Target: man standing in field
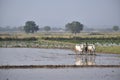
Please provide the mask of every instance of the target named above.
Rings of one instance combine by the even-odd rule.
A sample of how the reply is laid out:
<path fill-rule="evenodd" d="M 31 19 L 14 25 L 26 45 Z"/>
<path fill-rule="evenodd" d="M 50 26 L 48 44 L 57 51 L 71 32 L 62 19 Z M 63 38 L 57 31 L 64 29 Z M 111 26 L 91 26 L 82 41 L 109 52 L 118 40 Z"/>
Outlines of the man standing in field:
<path fill-rule="evenodd" d="M 87 41 L 85 47 L 85 52 L 89 51 L 88 50 L 88 46 Z"/>

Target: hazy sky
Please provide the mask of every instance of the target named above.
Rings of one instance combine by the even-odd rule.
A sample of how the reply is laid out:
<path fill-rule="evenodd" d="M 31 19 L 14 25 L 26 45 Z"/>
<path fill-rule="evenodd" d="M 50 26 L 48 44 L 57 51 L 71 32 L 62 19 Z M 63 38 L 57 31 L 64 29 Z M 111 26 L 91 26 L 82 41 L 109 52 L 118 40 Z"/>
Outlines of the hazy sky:
<path fill-rule="evenodd" d="M 11 26 L 15 27 L 16 26 L 20 26 L 24 25 L 26 21 L 31 20 L 35 21 L 37 25 L 41 26 L 39 27 L 48 26 L 46 25 L 53 27 L 64 27 L 66 23 L 74 21 L 78 21 L 87 26 L 94 26 L 109 25 L 111 26 L 116 25 L 120 26 L 120 0 L 0 0 L 0 26 L 4 27 L 5 26 Z"/>

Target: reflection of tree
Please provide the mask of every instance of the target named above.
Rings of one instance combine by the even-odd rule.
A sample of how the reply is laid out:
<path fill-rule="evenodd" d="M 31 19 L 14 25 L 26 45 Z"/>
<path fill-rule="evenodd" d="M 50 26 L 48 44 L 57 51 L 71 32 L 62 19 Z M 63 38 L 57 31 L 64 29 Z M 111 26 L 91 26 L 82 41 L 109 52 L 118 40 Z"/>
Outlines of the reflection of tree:
<path fill-rule="evenodd" d="M 95 55 L 75 55 L 75 65 L 95 65 Z"/>

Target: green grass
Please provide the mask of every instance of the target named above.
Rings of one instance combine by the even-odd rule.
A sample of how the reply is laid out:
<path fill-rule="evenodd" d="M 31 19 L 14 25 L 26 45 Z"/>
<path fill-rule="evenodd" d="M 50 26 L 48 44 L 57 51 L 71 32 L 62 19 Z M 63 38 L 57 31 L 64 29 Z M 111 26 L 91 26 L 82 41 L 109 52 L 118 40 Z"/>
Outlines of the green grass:
<path fill-rule="evenodd" d="M 96 52 L 105 53 L 111 53 L 120 54 L 120 46 L 105 46 L 107 47 L 103 46 L 97 46 L 96 48 Z"/>

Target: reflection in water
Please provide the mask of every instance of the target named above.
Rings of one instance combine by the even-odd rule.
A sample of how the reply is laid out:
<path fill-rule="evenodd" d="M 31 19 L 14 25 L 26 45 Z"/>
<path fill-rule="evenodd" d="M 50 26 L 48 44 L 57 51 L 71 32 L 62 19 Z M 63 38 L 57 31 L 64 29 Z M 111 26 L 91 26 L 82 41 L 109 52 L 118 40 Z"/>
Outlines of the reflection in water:
<path fill-rule="evenodd" d="M 80 55 L 76 54 L 75 57 L 75 65 L 95 65 L 95 55 L 90 55 L 86 54 L 84 55 Z"/>

